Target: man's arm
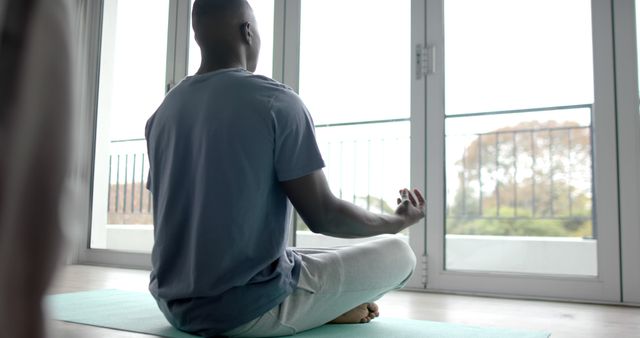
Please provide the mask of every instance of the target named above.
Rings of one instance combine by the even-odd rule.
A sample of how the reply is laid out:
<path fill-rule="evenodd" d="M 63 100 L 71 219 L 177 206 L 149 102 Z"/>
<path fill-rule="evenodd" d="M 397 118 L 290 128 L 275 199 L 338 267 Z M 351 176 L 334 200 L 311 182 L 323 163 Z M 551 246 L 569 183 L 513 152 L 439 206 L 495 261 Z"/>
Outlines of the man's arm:
<path fill-rule="evenodd" d="M 331 236 L 349 238 L 374 236 L 381 234 L 394 234 L 415 223 L 424 217 L 424 199 L 418 189 L 414 190 L 415 196 L 411 191 L 404 189 L 400 191 L 402 199 L 398 198 L 398 207 L 393 215 L 383 215 L 372 213 L 351 203 L 336 198 L 330 190 L 322 170 L 318 170 L 308 175 L 289 181 L 281 182 L 283 188 L 289 199 L 311 231 Z"/>

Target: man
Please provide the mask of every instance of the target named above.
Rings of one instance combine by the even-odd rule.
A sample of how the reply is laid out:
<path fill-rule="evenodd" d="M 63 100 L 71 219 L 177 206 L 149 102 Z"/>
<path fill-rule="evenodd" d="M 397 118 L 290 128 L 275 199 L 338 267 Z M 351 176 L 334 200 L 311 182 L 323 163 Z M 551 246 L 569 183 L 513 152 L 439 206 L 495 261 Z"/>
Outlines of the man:
<path fill-rule="evenodd" d="M 172 90 L 148 123 L 146 132 L 151 167 L 149 185 L 153 195 L 155 232 L 150 289 L 168 320 L 179 329 L 206 336 L 277 336 L 294 334 L 332 321 L 338 323 L 365 323 L 378 316 L 378 307 L 372 302 L 387 292 L 403 286 L 415 268 L 415 256 L 407 244 L 396 238 L 375 241 L 367 244 L 332 250 L 307 250 L 286 248 L 286 231 L 291 213 L 288 198 L 313 232 L 340 237 L 361 237 L 396 233 L 424 217 L 424 200 L 420 192 L 403 189 L 394 215 L 374 214 L 336 198 L 330 191 L 322 170 L 324 166 L 315 138 L 312 120 L 301 100 L 291 89 L 268 78 L 254 75 L 260 47 L 260 38 L 252 10 L 246 0 L 195 0 L 193 12 L 193 28 L 202 53 L 202 64 L 196 76 L 188 77 Z"/>

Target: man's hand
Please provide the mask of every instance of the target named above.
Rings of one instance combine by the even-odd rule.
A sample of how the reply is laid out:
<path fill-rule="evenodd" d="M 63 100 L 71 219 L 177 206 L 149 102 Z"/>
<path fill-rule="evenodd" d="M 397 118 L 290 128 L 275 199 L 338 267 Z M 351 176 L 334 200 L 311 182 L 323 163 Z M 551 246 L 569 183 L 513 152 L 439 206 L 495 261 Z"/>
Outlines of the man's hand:
<path fill-rule="evenodd" d="M 420 220 L 425 217 L 425 200 L 420 190 L 414 188 L 413 192 L 405 188 L 399 191 L 401 197 L 396 200 L 398 205 L 395 214 L 404 218 L 405 222 L 403 229 L 418 222 Z"/>

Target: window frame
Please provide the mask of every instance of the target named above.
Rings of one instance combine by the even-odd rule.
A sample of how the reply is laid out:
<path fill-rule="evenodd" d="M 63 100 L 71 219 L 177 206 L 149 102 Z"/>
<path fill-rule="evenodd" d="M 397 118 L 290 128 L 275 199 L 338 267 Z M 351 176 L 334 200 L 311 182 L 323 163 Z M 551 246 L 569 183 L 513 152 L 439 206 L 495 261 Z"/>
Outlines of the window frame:
<path fill-rule="evenodd" d="M 97 146 L 98 105 L 101 59 L 101 43 L 104 7 L 104 0 L 96 1 L 82 1 L 80 6 L 77 42 L 79 46 L 78 63 L 82 68 L 78 75 L 81 93 L 77 108 L 82 112 L 87 112 L 81 115 L 82 119 L 76 123 L 76 127 L 85 127 L 86 132 L 85 136 L 92 146 L 81 149 L 85 152 L 77 156 L 79 163 L 72 163 L 76 168 L 72 169 L 71 181 L 77 184 L 66 198 L 65 222 L 71 227 L 78 225 L 79 233 L 72 233 L 71 239 L 77 244 L 67 251 L 67 264 L 87 264 L 134 268 L 150 268 L 150 255 L 120 252 L 112 250 L 94 249 L 90 248 L 93 208 L 95 157 Z M 79 205 L 79 208 L 71 208 L 70 205 Z"/>
<path fill-rule="evenodd" d="M 432 0 L 428 2 L 427 44 L 436 46 L 436 69 L 440 71 L 428 77 L 426 96 L 434 99 L 428 100 L 427 141 L 426 148 L 427 156 L 430 160 L 427 166 L 427 213 L 430 217 L 427 227 L 427 239 L 429 275 L 427 289 L 435 291 L 473 293 L 492 295 L 506 295 L 537 298 L 609 302 L 620 302 L 620 274 L 617 187 L 616 149 L 615 145 L 616 133 L 615 127 L 609 122 L 615 119 L 613 112 L 615 108 L 611 3 L 595 0 L 591 1 L 594 62 L 594 101 L 592 113 L 592 139 L 594 171 L 594 192 L 597 196 L 594 206 L 594 220 L 598 225 L 598 276 L 594 277 L 544 275 L 490 272 L 453 271 L 445 269 L 445 219 L 446 211 L 445 164 L 444 48 L 444 0 Z"/>

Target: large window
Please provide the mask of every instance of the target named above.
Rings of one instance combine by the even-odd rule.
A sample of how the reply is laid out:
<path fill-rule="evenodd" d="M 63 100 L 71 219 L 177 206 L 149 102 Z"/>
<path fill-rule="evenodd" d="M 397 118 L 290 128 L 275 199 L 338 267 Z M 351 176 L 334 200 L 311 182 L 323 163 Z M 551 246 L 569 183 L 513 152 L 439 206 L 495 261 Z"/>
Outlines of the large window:
<path fill-rule="evenodd" d="M 356 0 L 347 1 L 339 0 L 322 1 L 304 0 L 301 4 L 300 55 L 300 95 L 310 111 L 316 125 L 316 134 L 326 165 L 324 172 L 335 195 L 374 212 L 394 213 L 398 190 L 409 186 L 410 150 L 410 94 L 411 46 L 410 1 L 400 1 L 392 6 L 380 1 Z M 297 221 L 297 246 L 329 246 L 350 242 L 312 234 L 298 217 Z M 365 26 L 367 34 L 360 34 Z M 358 13 L 358 19 L 354 20 L 354 13 Z M 325 21 L 330 17 L 331 25 Z"/>
<path fill-rule="evenodd" d="M 637 167 L 629 165 L 631 149 L 618 135 L 638 135 L 620 109 L 630 105 L 619 100 L 624 77 L 613 72 L 624 63 L 614 63 L 631 43 L 612 41 L 624 28 L 612 29 L 611 18 L 620 19 L 612 9 L 632 5 L 598 0 L 401 0 L 248 0 L 256 13 L 262 46 L 257 72 L 289 85 L 300 94 L 315 122 L 317 139 L 326 163 L 325 172 L 334 195 L 377 213 L 393 213 L 399 188 L 416 186 L 427 193 L 427 219 L 398 235 L 409 242 L 420 262 L 408 286 L 430 290 L 518 295 L 601 301 L 621 301 L 621 246 L 619 217 L 628 217 L 630 209 L 619 208 L 618 196 L 632 201 L 630 189 L 619 189 L 618 178 L 633 177 Z M 88 262 L 149 265 L 149 252 L 153 244 L 152 206 L 145 186 L 148 168 L 143 126 L 171 86 L 198 70 L 201 57 L 190 26 L 191 0 L 103 0 L 104 10 L 90 21 L 102 25 L 98 106 L 92 193 L 90 245 L 81 249 Z M 292 242 L 299 247 L 318 247 L 351 244 L 354 240 L 331 238 L 312 233 L 299 218 L 294 218 Z"/>
<path fill-rule="evenodd" d="M 152 223 L 150 195 L 144 187 L 148 168 L 144 130 L 146 121 L 154 112 L 164 98 L 166 66 L 169 0 L 105 0 L 103 15 L 99 103 L 94 178 L 93 218 L 91 236 L 91 248 L 114 249 L 130 251 L 147 251 L 152 242 L 148 236 L 130 236 L 137 233 L 148 234 Z"/>
<path fill-rule="evenodd" d="M 447 269 L 563 274 L 596 275 L 596 230 L 592 218 L 593 191 L 592 187 L 591 106 L 593 102 L 593 60 L 590 0 L 564 1 L 450 0 L 444 2 L 445 44 L 445 113 L 447 196 Z M 565 254 L 579 244 L 585 248 L 572 255 Z M 511 250 L 518 252 L 512 261 L 503 255 Z M 557 242 L 557 249 L 550 250 L 550 238 Z M 550 258 L 558 264 L 547 264 Z"/>
<path fill-rule="evenodd" d="M 428 287 L 436 289 L 613 300 L 619 297 L 620 283 L 615 144 L 614 63 L 612 49 L 611 5 L 599 1 L 579 0 L 565 1 L 447 0 L 427 2 L 427 46 L 433 46 L 434 71 L 428 73 L 426 86 L 427 104 L 426 142 Z"/>

